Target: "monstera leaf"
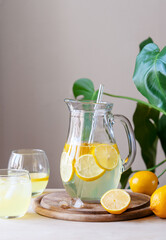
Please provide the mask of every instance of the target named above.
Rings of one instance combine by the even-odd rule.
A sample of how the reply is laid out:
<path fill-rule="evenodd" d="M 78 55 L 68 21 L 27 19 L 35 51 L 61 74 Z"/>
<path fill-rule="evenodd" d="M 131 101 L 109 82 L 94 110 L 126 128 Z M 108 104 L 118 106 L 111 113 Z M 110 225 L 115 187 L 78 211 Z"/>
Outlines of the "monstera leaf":
<path fill-rule="evenodd" d="M 137 88 L 144 97 L 146 97 L 151 104 L 160 108 L 166 111 L 166 48 L 165 46 L 161 52 L 157 45 L 153 43 L 148 43 L 142 50 L 138 55 L 136 59 L 135 72 L 134 70 L 133 80 Z"/>
<path fill-rule="evenodd" d="M 82 96 L 81 100 L 95 100 L 97 99 L 97 95 L 98 91 L 95 91 L 93 82 L 89 79 L 85 78 L 81 78 L 74 82 L 73 87 L 73 93 L 75 98 L 79 98 L 77 97 Z"/>
<path fill-rule="evenodd" d="M 122 173 L 120 181 L 121 185 L 121 189 L 122 187 L 123 189 L 126 187 L 128 180 L 128 179 L 133 172 L 131 168 L 129 168 L 129 169 Z"/>
<path fill-rule="evenodd" d="M 148 44 L 151 43 L 153 43 L 153 41 L 151 37 L 148 38 L 144 40 L 144 41 L 140 43 L 139 47 L 140 51 Z"/>
<path fill-rule="evenodd" d="M 159 118 L 158 129 L 158 136 L 160 140 L 161 144 L 165 154 L 166 156 L 166 115 L 162 115 L 160 119 Z"/>
<path fill-rule="evenodd" d="M 150 168 L 154 166 L 156 161 L 157 143 L 158 139 L 157 134 L 157 128 L 159 117 L 159 113 L 157 110 L 150 108 L 147 106 L 138 103 L 137 106 L 136 110 L 133 116 L 133 120 L 135 127 L 134 131 L 136 140 L 137 140 L 141 148 L 141 152 L 142 156 L 147 168 Z"/>

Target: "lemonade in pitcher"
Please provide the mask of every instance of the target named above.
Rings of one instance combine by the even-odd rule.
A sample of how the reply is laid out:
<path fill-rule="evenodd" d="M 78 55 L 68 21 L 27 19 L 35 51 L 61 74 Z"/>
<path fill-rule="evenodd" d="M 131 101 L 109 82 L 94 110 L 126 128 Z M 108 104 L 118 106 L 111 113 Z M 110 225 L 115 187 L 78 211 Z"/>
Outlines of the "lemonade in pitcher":
<path fill-rule="evenodd" d="M 72 145 L 66 144 L 62 153 L 60 170 L 63 183 L 68 193 L 73 197 L 77 197 L 84 201 L 92 202 L 99 200 L 102 195 L 109 189 L 113 188 L 117 188 L 120 179 L 122 168 L 122 163 L 117 145 L 115 144 L 105 144 L 95 143 L 91 144 L 85 143 L 80 144 L 82 145 Z"/>
<path fill-rule="evenodd" d="M 121 172 L 129 168 L 133 161 L 135 156 L 135 140 L 133 131 L 130 123 L 128 119 L 121 115 L 112 115 L 111 111 L 113 105 L 109 103 L 103 102 L 98 103 L 87 101 L 86 102 L 67 99 L 65 101 L 67 104 L 70 111 L 70 123 L 68 137 L 61 156 L 60 169 L 61 179 L 66 190 L 72 198 L 80 198 L 82 201 L 95 203 L 100 201 L 101 196 L 107 191 L 111 189 L 117 188 L 120 181 Z M 113 125 L 115 121 L 120 121 L 123 125 L 126 131 L 127 135 L 129 150 L 129 154 L 124 162 L 121 158 L 118 147 L 114 136 Z M 94 124 L 94 116 L 95 118 L 95 127 Z M 92 128 L 93 130 L 93 138 L 92 135 Z"/>

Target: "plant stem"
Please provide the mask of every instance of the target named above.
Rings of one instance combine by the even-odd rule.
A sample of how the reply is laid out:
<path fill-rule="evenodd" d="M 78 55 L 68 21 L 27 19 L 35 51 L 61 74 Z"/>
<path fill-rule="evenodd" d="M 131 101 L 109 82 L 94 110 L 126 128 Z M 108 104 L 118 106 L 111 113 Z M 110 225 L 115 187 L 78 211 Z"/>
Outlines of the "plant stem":
<path fill-rule="evenodd" d="M 166 168 L 158 177 L 159 178 L 166 172 Z"/>
<path fill-rule="evenodd" d="M 164 160 L 158 164 L 151 168 L 145 170 L 147 171 L 151 171 L 155 169 L 161 165 L 166 162 L 166 159 Z M 132 173 L 135 173 L 141 171 L 143 170 L 134 170 L 136 171 L 132 171 Z"/>
<path fill-rule="evenodd" d="M 151 108 L 153 108 L 159 111 L 160 112 L 161 112 L 166 115 L 166 112 L 162 109 L 151 104 L 147 102 L 145 102 L 141 100 L 135 98 L 123 96 L 115 95 L 107 93 L 104 92 L 103 94 L 111 97 L 120 98 L 133 101 L 143 104 Z"/>

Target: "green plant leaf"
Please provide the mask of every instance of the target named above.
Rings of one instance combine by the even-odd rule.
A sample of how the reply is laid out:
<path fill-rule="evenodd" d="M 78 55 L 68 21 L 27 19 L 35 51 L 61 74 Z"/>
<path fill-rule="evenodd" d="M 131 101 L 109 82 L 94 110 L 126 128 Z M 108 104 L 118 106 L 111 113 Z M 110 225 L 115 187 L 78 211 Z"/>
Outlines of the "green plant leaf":
<path fill-rule="evenodd" d="M 154 166 L 156 161 L 157 143 L 158 139 L 157 132 L 157 128 L 159 117 L 159 113 L 158 111 L 154 109 L 139 103 L 138 102 L 135 112 L 133 116 L 133 120 L 135 129 L 134 128 L 135 137 L 139 144 L 141 148 L 141 152 L 142 156 L 147 168 L 150 168 Z"/>
<path fill-rule="evenodd" d="M 159 118 L 158 129 L 158 136 L 160 140 L 161 144 L 165 154 L 166 156 L 166 115 L 162 115 L 160 119 Z"/>
<path fill-rule="evenodd" d="M 138 55 L 136 59 L 135 72 L 134 70 L 133 80 L 137 88 L 144 97 L 146 97 L 151 104 L 156 106 L 166 111 L 166 48 L 165 46 L 161 52 L 160 51 L 157 45 L 153 43 L 149 43 L 151 44 L 146 45 Z"/>
<path fill-rule="evenodd" d="M 151 37 L 148 38 L 140 43 L 139 47 L 140 51 L 148 44 L 151 43 L 153 43 L 153 41 Z"/>
<path fill-rule="evenodd" d="M 126 186 L 129 178 L 132 173 L 132 169 L 130 167 L 129 169 L 122 173 L 120 183 L 121 181 L 121 187 L 123 190 Z"/>
<path fill-rule="evenodd" d="M 98 96 L 98 91 L 100 90 L 98 90 L 94 92 L 91 99 L 92 100 L 96 101 Z"/>
<path fill-rule="evenodd" d="M 74 82 L 73 87 L 73 93 L 75 98 L 77 98 L 78 96 L 82 96 L 84 97 L 80 100 L 91 100 L 94 95 L 95 91 L 93 82 L 89 79 L 85 78 L 81 78 Z"/>

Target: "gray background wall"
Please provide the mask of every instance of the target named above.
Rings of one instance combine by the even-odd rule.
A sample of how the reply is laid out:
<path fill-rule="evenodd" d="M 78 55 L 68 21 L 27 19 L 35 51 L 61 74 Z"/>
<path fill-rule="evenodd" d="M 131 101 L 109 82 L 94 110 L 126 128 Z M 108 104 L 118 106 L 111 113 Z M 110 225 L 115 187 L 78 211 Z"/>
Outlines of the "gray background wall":
<path fill-rule="evenodd" d="M 87 77 L 93 80 L 96 88 L 103 82 L 106 92 L 131 96 L 143 99 L 136 89 L 132 81 L 132 76 L 139 43 L 150 35 L 161 48 L 166 44 L 166 33 L 165 29 L 166 17 L 165 13 L 166 1 L 162 0 L 59 0 L 0 0 L 0 150 L 1 156 L 0 167 L 6 167 L 11 150 L 21 148 L 40 148 L 46 151 L 50 164 L 51 170 L 50 187 L 61 187 L 61 183 L 59 171 L 59 165 L 60 157 L 66 138 L 68 126 L 68 110 L 63 101 L 64 97 L 72 97 L 72 83 L 80 77 Z M 113 113 L 122 113 L 132 121 L 132 117 L 135 107 L 135 103 L 128 101 L 105 97 L 103 99 L 114 103 Z M 127 143 L 122 129 L 118 126 L 116 133 L 123 157 L 127 152 Z M 143 164 L 138 146 L 137 156 L 133 167 L 137 169 L 146 168 Z M 164 156 L 159 145 L 157 161 L 163 160 Z M 160 181 L 161 186 L 165 181 L 164 175 Z"/>

